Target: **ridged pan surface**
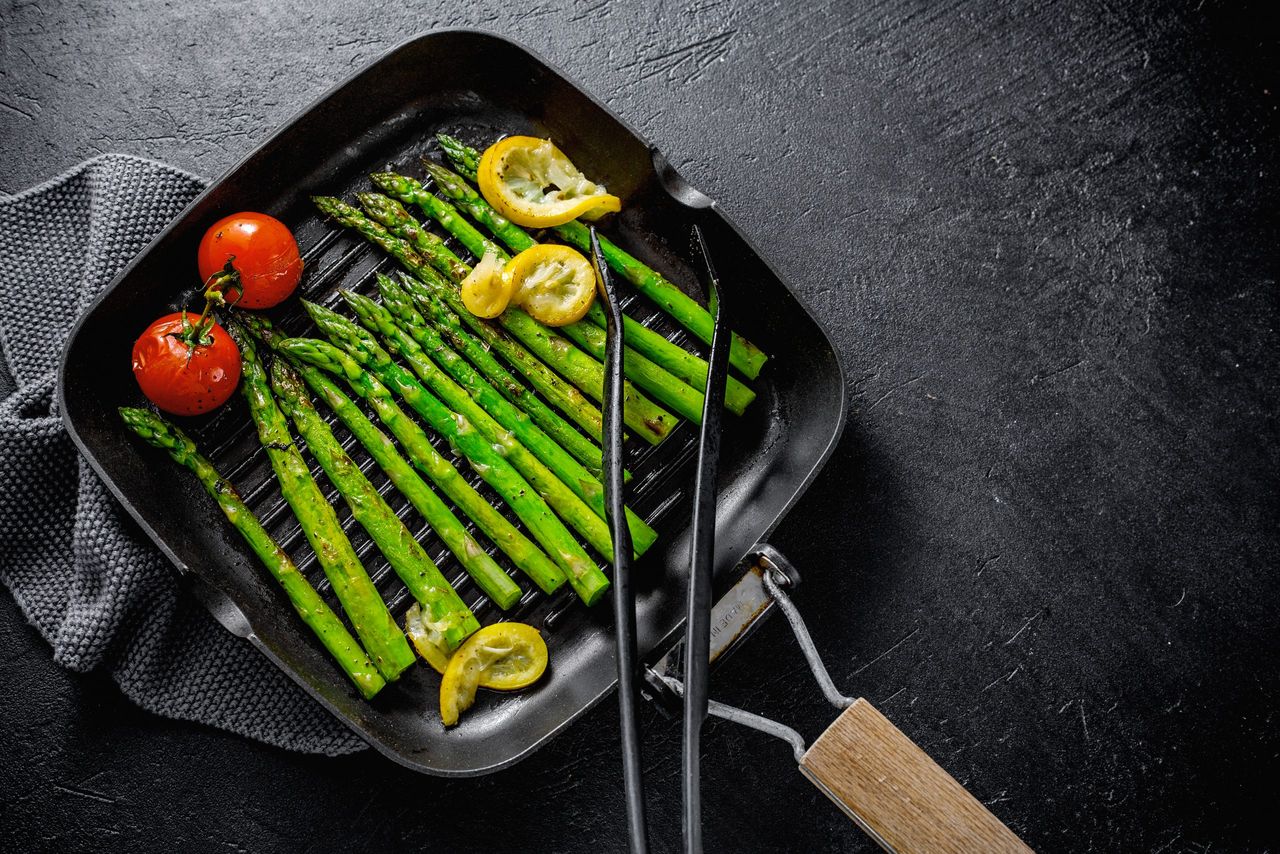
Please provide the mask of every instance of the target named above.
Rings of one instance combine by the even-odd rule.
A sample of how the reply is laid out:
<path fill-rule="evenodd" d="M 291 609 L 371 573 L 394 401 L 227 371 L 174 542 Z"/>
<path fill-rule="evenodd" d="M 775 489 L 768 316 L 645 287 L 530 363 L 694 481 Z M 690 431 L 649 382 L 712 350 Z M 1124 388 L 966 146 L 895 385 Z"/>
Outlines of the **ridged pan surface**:
<path fill-rule="evenodd" d="M 425 34 L 394 49 L 300 114 L 203 194 L 119 276 L 79 322 L 66 347 L 59 390 L 62 413 L 73 440 L 124 506 L 175 564 L 220 622 L 253 643 L 378 750 L 418 771 L 463 777 L 494 771 L 522 758 L 607 694 L 615 684 L 609 607 L 584 608 L 567 591 L 547 598 L 511 570 L 527 593 L 507 617 L 537 625 L 547 637 L 551 662 L 547 676 L 532 690 L 506 696 L 486 691 L 454 730 L 445 731 L 437 716 L 439 678 L 423 663 L 369 702 L 362 701 L 294 614 L 283 595 L 192 477 L 130 435 L 116 416 L 117 406 L 145 404 L 129 369 L 132 341 L 152 318 L 196 301 L 196 247 L 207 225 L 230 212 L 253 209 L 271 213 L 293 228 L 307 263 L 300 291 L 306 297 L 340 309 L 339 287 L 371 293 L 375 270 L 395 271 L 392 259 L 319 216 L 308 200 L 313 193 L 344 196 L 369 188 L 367 173 L 389 166 L 420 178 L 419 156 L 432 150 L 434 133 L 444 129 L 478 145 L 510 132 L 552 137 L 584 171 L 622 197 L 625 208 L 604 233 L 693 294 L 696 278 L 687 265 L 689 226 L 696 220 L 708 235 L 724 285 L 734 289 L 735 327 L 772 356 L 754 387 L 759 395 L 743 418 L 725 417 L 716 567 L 727 569 L 770 531 L 824 462 L 843 425 L 844 385 L 839 363 L 822 329 L 771 269 L 716 209 L 686 207 L 678 199 L 698 199 L 634 131 L 543 61 L 512 42 L 480 32 L 452 30 Z M 685 423 L 657 448 L 633 439 L 628 449 L 633 507 L 657 527 L 661 540 L 634 568 L 639 588 L 639 643 L 642 654 L 665 648 L 677 638 L 682 623 L 691 465 L 697 431 Z M 218 413 L 184 424 L 331 603 L 333 595 L 279 493 L 239 395 Z M 339 424 L 338 435 L 484 621 L 500 619 L 428 528 Z M 399 619 L 410 603 L 402 586 L 315 467 L 370 573 Z M 702 354 L 706 348 L 638 295 L 626 304 L 627 314 Z M 292 299 L 273 318 L 293 335 L 313 331 Z M 502 506 L 478 478 L 471 478 L 484 495 Z"/>

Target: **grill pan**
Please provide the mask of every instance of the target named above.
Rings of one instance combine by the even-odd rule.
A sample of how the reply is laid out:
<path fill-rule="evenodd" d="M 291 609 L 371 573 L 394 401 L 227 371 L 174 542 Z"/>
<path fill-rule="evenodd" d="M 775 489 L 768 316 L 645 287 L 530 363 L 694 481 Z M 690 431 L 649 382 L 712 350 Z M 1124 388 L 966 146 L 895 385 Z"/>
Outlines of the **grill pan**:
<path fill-rule="evenodd" d="M 145 405 L 128 366 L 133 339 L 152 318 L 196 302 L 196 246 L 208 224 L 235 210 L 263 210 L 291 225 L 307 262 L 300 295 L 339 309 L 338 288 L 371 292 L 374 270 L 393 271 L 396 263 L 355 235 L 322 220 L 307 199 L 314 193 L 343 196 L 368 187 L 366 175 L 387 165 L 415 176 L 437 130 L 477 142 L 510 132 L 552 137 L 590 175 L 623 199 L 624 207 L 605 233 L 690 293 L 697 293 L 695 274 L 681 259 L 695 220 L 715 248 L 721 280 L 731 282 L 740 311 L 734 327 L 772 356 L 754 387 L 759 396 L 742 418 L 726 417 L 720 471 L 715 564 L 720 588 L 741 558 L 766 538 L 824 463 L 844 426 L 845 386 L 839 361 L 822 327 L 718 208 L 679 177 L 659 152 L 605 107 L 540 58 L 509 40 L 473 30 L 444 30 L 423 34 L 389 51 L 296 116 L 201 195 L 122 272 L 75 325 L 65 351 L 58 392 L 62 417 L 74 442 L 118 499 L 225 627 L 250 641 L 373 747 L 410 768 L 438 776 L 472 776 L 496 771 L 526 756 L 613 690 L 616 680 L 609 609 L 582 607 L 566 589 L 548 598 L 510 569 L 526 593 L 508 616 L 540 627 L 546 636 L 552 665 L 539 685 L 513 696 L 482 692 L 461 725 L 446 733 L 436 714 L 439 678 L 427 666 L 414 667 L 370 702 L 363 701 L 300 622 L 275 584 L 193 479 L 127 433 L 115 410 L 122 405 Z M 684 422 L 657 448 L 633 439 L 626 449 L 632 507 L 659 530 L 660 540 L 635 566 L 639 653 L 651 662 L 678 643 L 683 625 L 694 426 Z M 277 489 L 240 396 L 216 413 L 183 424 L 331 604 L 333 596 Z M 482 598 L 458 565 L 339 424 L 340 439 L 408 523 L 484 624 L 503 617 Z M 411 603 L 398 580 L 314 466 L 365 564 L 398 620 Z M 623 307 L 635 319 L 705 356 L 705 348 L 640 296 Z M 310 334 L 309 323 L 292 300 L 271 316 L 291 334 Z M 473 476 L 476 487 L 501 508 L 483 483 Z"/>

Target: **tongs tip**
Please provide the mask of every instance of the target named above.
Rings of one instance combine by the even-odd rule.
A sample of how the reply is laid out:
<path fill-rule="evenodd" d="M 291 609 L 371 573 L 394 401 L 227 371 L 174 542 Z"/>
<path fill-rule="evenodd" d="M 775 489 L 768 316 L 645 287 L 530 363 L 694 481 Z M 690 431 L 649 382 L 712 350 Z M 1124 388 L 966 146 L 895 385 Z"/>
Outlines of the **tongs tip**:
<path fill-rule="evenodd" d="M 691 229 L 691 244 L 700 261 L 700 278 L 708 298 L 708 309 L 714 319 L 718 320 L 720 309 L 720 297 L 718 285 L 718 278 L 704 233 L 700 226 L 695 223 Z"/>

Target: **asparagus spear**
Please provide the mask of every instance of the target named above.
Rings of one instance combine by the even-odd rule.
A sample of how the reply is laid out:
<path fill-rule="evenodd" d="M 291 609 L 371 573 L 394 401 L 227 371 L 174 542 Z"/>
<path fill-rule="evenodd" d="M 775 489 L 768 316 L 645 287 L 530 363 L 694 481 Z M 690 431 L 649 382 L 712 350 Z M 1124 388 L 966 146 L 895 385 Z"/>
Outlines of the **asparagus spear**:
<path fill-rule="evenodd" d="M 347 504 L 356 520 L 366 531 L 413 596 L 424 608 L 429 618 L 426 623 L 441 636 L 448 650 L 456 649 L 466 637 L 479 628 L 479 623 L 422 547 L 343 448 L 310 400 L 300 377 L 281 359 L 276 359 L 271 366 L 272 387 L 283 411 L 291 418 L 310 451 Z"/>
<path fill-rule="evenodd" d="M 460 351 L 503 396 L 529 415 L 536 424 L 598 477 L 602 471 L 602 452 L 599 448 L 521 384 L 511 373 L 507 371 L 480 341 L 465 331 L 459 319 L 445 307 L 440 306 L 440 314 L 449 316 L 436 327 L 431 327 L 416 308 L 409 294 L 389 277 L 378 275 L 378 283 L 383 302 L 395 317 L 411 331 L 422 328 L 434 328 L 456 351 Z"/>
<path fill-rule="evenodd" d="M 416 180 L 390 172 L 372 175 L 375 184 L 404 202 L 416 204 L 431 215 L 478 258 L 490 252 L 503 262 L 511 258 L 504 249 L 485 237 L 468 222 L 448 203 L 428 192 Z M 624 369 L 627 376 L 659 402 L 677 414 L 696 423 L 701 421 L 703 393 L 682 381 L 628 346 L 624 351 Z M 581 321 L 558 328 L 560 332 L 597 359 L 604 360 L 605 334 L 602 328 Z M 465 276 L 471 268 L 451 262 L 449 266 L 455 276 Z M 507 309 L 509 314 L 519 309 Z M 629 341 L 630 330 L 626 334 Z"/>
<path fill-rule="evenodd" d="M 309 468 L 293 442 L 286 419 L 271 394 L 265 369 L 257 355 L 252 338 L 242 326 L 234 322 L 228 327 L 239 347 L 242 361 L 241 387 L 262 444 L 266 450 L 285 499 L 289 503 L 357 634 L 382 674 L 388 681 L 393 680 L 416 661 L 416 657 L 366 572 L 340 525 L 335 513 L 311 475 Z"/>
<path fill-rule="evenodd" d="M 510 306 L 496 320 L 543 360 L 557 368 L 564 376 L 597 401 L 603 398 L 603 367 L 597 359 L 585 353 L 568 340 L 539 323 L 518 307 Z M 624 386 L 625 398 L 624 415 L 627 425 L 656 444 L 675 426 L 675 417 L 641 394 L 629 381 Z M 412 194 L 412 199 L 443 226 L 481 256 L 488 250 L 506 258 L 504 250 L 485 238 L 468 223 L 446 202 L 425 191 Z M 426 253 L 425 258 L 458 284 L 471 268 L 461 263 L 450 251 Z M 391 173 L 378 173 L 370 177 L 383 190 L 411 180 Z M 673 387 L 684 385 L 673 378 L 669 378 Z M 435 238 L 438 247 L 443 248 L 443 242 Z M 459 298 L 457 310 L 464 311 Z"/>
<path fill-rule="evenodd" d="M 446 156 L 460 173 L 464 175 L 468 180 L 475 182 L 481 153 L 476 149 L 469 146 L 457 139 L 444 133 L 438 133 L 436 138 Z"/>
<path fill-rule="evenodd" d="M 367 401 L 400 444 L 414 465 L 433 482 L 494 542 L 505 552 L 518 567 L 546 593 L 552 593 L 565 583 L 566 577 L 552 560 L 472 488 L 451 463 L 438 453 L 418 424 L 395 403 L 391 391 L 344 352 L 327 342 L 313 339 L 291 338 L 276 344 L 279 351 L 298 361 L 315 366 L 342 377 L 356 394 Z"/>
<path fill-rule="evenodd" d="M 428 260 L 414 251 L 406 241 L 389 233 L 387 229 L 340 200 L 330 197 L 311 197 L 318 208 L 341 224 L 354 228 L 363 236 L 392 254 L 441 300 L 462 317 L 472 317 L 463 305 L 455 283 L 446 282 L 431 266 Z M 551 333 L 519 309 L 511 309 L 501 315 L 499 322 L 518 339 L 538 357 L 555 366 L 597 400 L 601 399 L 603 387 L 603 370 L 600 364 L 566 340 Z M 624 386 L 625 399 L 624 418 L 627 425 L 652 444 L 659 444 L 675 425 L 675 417 L 642 396 L 627 382 Z M 475 317 L 472 327 L 479 333 L 485 326 Z M 523 371 L 524 366 L 513 361 Z"/>
<path fill-rule="evenodd" d="M 661 308 L 707 344 L 711 341 L 713 322 L 707 310 L 669 281 L 601 235 L 599 241 L 606 262 Z M 751 342 L 734 333 L 731 344 L 730 361 L 735 368 L 750 379 L 756 378 L 768 357 Z M 437 137 L 446 155 L 460 173 L 475 182 L 480 153 L 456 139 L 439 133 Z M 588 227 L 576 220 L 554 228 L 561 238 L 586 253 L 590 252 L 590 239 Z"/>
<path fill-rule="evenodd" d="M 312 365 L 291 358 L 291 363 L 314 393 L 325 402 L 370 454 L 395 486 L 419 512 L 468 572 L 482 592 L 504 610 L 513 606 L 521 596 L 521 589 L 486 552 L 449 508 L 423 480 L 400 454 L 393 440 L 374 425 L 354 402 L 322 371 Z M 242 313 L 240 317 L 257 338 L 273 348 L 284 339 L 261 315 Z"/>
<path fill-rule="evenodd" d="M 523 476 L 561 520 L 586 539 L 590 545 L 606 557 L 612 554 L 611 536 L 607 525 L 593 513 L 578 489 L 572 489 L 543 459 L 554 444 L 539 429 L 537 438 L 529 431 L 518 432 L 502 425 L 432 360 L 414 338 L 400 328 L 386 309 L 369 298 L 342 290 L 341 295 L 353 309 L 368 332 L 381 335 L 389 350 L 407 364 L 423 385 L 454 413 L 465 418 L 515 470 Z M 350 334 L 350 321 L 316 305 L 311 312 L 321 329 L 332 337 Z M 564 454 L 589 481 L 591 477 L 576 461 Z M 537 428 L 526 417 L 516 425 Z M 539 440 L 534 445 L 526 444 L 526 440 Z M 336 324 L 342 331 L 332 332 Z M 367 343 L 377 345 L 370 336 Z M 506 402 L 499 394 L 496 399 Z"/>
<path fill-rule="evenodd" d="M 143 409 L 120 407 L 119 412 L 126 424 L 146 442 L 168 453 L 173 460 L 191 471 L 284 590 L 295 610 L 337 662 L 365 699 L 373 698 L 385 685 L 385 680 L 373 662 L 337 616 L 297 569 L 286 553 L 271 537 L 253 513 L 244 503 L 230 482 L 221 476 L 185 433 L 158 415 Z"/>
<path fill-rule="evenodd" d="M 485 362 L 499 365 L 487 352 L 495 349 L 539 391 L 593 437 L 598 440 L 602 429 L 602 414 L 577 388 L 562 378 L 500 328 L 469 313 L 463 308 L 462 317 L 484 343 L 480 345 L 485 356 L 477 360 L 468 348 L 467 355 L 488 374 Z M 382 194 L 367 193 L 358 195 L 370 216 L 393 235 L 402 239 L 421 257 L 434 254 L 454 271 L 453 277 L 457 280 L 466 275 L 467 266 L 449 250 L 437 236 L 424 230 L 399 202 Z M 428 313 L 433 322 L 452 338 L 458 335 L 474 340 L 463 328 L 457 314 L 433 295 L 430 299 L 439 309 Z M 451 288 L 429 264 L 419 272 L 446 290 Z M 510 386 L 504 380 L 496 380 L 502 389 Z M 602 456 L 597 446 L 592 456 L 598 459 Z M 540 403 L 535 396 L 527 396 L 533 403 Z M 418 292 L 427 293 L 420 286 Z M 554 432 L 539 422 L 550 433 Z"/>
<path fill-rule="evenodd" d="M 395 392 L 435 430 L 447 439 L 456 451 L 468 459 L 472 467 L 505 501 L 564 572 L 576 592 L 590 605 L 609 587 L 607 579 L 548 506 L 541 496 L 505 457 L 518 444 L 513 441 L 494 447 L 465 415 L 451 411 L 409 371 L 393 361 L 388 353 L 364 330 L 354 323 L 316 304 L 302 301 L 313 320 L 331 341 Z"/>
<path fill-rule="evenodd" d="M 501 215 L 473 188 L 458 174 L 423 157 L 422 163 L 435 182 L 437 188 L 475 221 L 483 225 L 514 252 L 520 252 L 535 245 L 537 241 L 524 230 Z M 706 361 L 624 314 L 623 321 L 626 339 L 630 347 L 643 354 L 663 369 L 692 387 L 699 389 L 705 388 L 708 370 Z M 754 398 L 756 393 L 734 377 L 729 375 L 726 384 L 725 405 L 732 412 L 741 415 Z M 597 302 L 588 310 L 587 319 L 598 328 L 604 329 L 606 325 L 603 310 Z"/>
<path fill-rule="evenodd" d="M 437 331 L 421 322 L 402 328 L 387 308 L 364 296 L 345 291 L 341 294 L 367 328 L 381 335 L 393 353 L 400 356 L 450 409 L 467 417 L 492 442 L 508 449 L 507 458 L 535 486 L 557 513 L 607 558 L 612 556 L 611 534 L 605 519 L 603 489 L 598 480 L 526 416 L 512 405 L 446 344 Z M 656 532 L 629 510 L 628 521 L 637 555 L 643 554 L 656 538 Z M 452 378 L 436 364 L 445 366 Z"/>

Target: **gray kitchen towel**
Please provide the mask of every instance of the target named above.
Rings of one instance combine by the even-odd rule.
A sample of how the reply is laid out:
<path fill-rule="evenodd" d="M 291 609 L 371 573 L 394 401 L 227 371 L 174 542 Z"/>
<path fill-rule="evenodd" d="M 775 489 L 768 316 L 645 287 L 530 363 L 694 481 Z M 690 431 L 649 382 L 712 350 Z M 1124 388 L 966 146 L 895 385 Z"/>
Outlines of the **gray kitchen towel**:
<path fill-rule="evenodd" d="M 79 672 L 104 668 L 133 702 L 159 715 L 203 723 L 288 749 L 332 755 L 354 752 L 366 746 L 249 644 L 225 631 L 180 585 L 175 570 L 131 520 L 76 451 L 61 425 L 54 392 L 60 355 L 72 324 L 93 298 L 204 186 L 204 180 L 161 163 L 110 153 L 97 157 L 42 185 L 14 196 L 0 196 L 0 459 L 0 576 L 33 626 L 51 643 L 55 662 Z"/>

